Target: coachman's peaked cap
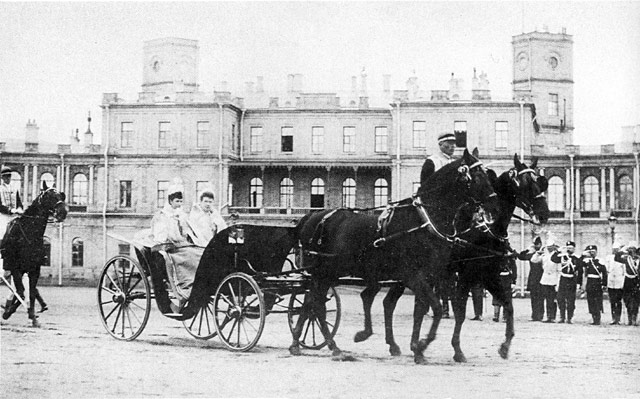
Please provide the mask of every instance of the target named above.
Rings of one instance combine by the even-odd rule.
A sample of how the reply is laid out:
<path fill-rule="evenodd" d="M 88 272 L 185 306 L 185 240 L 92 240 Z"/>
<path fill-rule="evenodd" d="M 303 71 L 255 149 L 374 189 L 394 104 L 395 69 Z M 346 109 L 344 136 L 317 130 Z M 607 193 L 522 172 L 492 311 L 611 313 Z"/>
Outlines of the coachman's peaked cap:
<path fill-rule="evenodd" d="M 0 171 L 0 175 L 2 175 L 11 174 L 13 171 L 10 167 L 6 166 L 4 166 Z"/>
<path fill-rule="evenodd" d="M 453 133 L 444 133 L 438 136 L 438 143 L 440 143 L 446 141 L 455 141 L 455 137 Z"/>

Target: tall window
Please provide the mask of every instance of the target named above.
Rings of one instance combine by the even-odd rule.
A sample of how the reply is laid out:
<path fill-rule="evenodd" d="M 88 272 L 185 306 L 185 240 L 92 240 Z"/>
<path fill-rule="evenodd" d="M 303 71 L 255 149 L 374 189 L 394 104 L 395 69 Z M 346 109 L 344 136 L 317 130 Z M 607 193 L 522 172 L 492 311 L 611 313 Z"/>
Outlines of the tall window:
<path fill-rule="evenodd" d="M 72 203 L 80 205 L 86 205 L 88 201 L 88 180 L 86 176 L 82 173 L 78 173 L 73 177 L 72 186 Z"/>
<path fill-rule="evenodd" d="M 231 127 L 232 152 L 237 153 L 239 150 L 239 141 L 238 132 L 235 124 L 232 124 Z"/>
<path fill-rule="evenodd" d="M 42 182 L 45 182 L 47 186 L 48 187 L 52 187 L 55 183 L 55 178 L 52 173 L 47 172 L 45 173 L 43 173 L 40 178 L 40 187 L 42 187 Z"/>
<path fill-rule="evenodd" d="M 374 206 L 377 207 L 386 205 L 389 201 L 388 192 L 388 184 L 386 179 L 380 178 L 375 181 L 374 186 Z"/>
<path fill-rule="evenodd" d="M 283 178 L 280 184 L 280 208 L 292 208 L 293 188 L 293 181 L 289 178 Z"/>
<path fill-rule="evenodd" d="M 132 147 L 133 139 L 133 122 L 122 122 L 121 125 L 121 147 Z"/>
<path fill-rule="evenodd" d="M 593 176 L 588 176 L 583 180 L 582 195 L 582 211 L 598 211 L 600 203 L 599 200 L 599 184 L 597 178 Z"/>
<path fill-rule="evenodd" d="M 261 208 L 263 203 L 263 184 L 261 178 L 253 178 L 250 182 L 250 207 Z"/>
<path fill-rule="evenodd" d="M 261 127 L 251 127 L 250 134 L 250 151 L 253 152 L 261 152 L 263 148 L 262 145 L 263 132 L 263 128 Z"/>
<path fill-rule="evenodd" d="M 509 123 L 506 121 L 495 121 L 495 142 L 496 148 L 507 148 L 509 131 Z"/>
<path fill-rule="evenodd" d="M 324 149 L 324 127 L 318 126 L 313 126 L 312 129 L 312 153 L 317 154 L 321 154 Z"/>
<path fill-rule="evenodd" d="M 324 208 L 324 203 L 325 185 L 323 179 L 319 178 L 314 178 L 311 183 L 311 191 L 310 206 L 313 208 Z"/>
<path fill-rule="evenodd" d="M 426 122 L 422 121 L 413 121 L 413 148 L 426 148 Z"/>
<path fill-rule="evenodd" d="M 282 127 L 281 130 L 281 151 L 284 152 L 292 152 L 293 150 L 293 127 Z"/>
<path fill-rule="evenodd" d="M 374 149 L 376 153 L 384 153 L 388 152 L 388 128 L 385 126 L 381 126 L 379 127 L 375 127 L 375 149 Z"/>
<path fill-rule="evenodd" d="M 618 180 L 617 188 L 616 209 L 633 209 L 633 187 L 631 178 L 627 175 L 621 175 Z"/>
<path fill-rule="evenodd" d="M 454 133 L 466 133 L 467 131 L 467 122 L 465 121 L 454 121 Z"/>
<path fill-rule="evenodd" d="M 43 239 L 43 247 L 44 255 L 43 259 L 42 266 L 48 267 L 51 266 L 51 241 L 49 237 L 44 236 Z"/>
<path fill-rule="evenodd" d="M 564 183 L 562 179 L 558 176 L 552 176 L 548 181 L 548 188 L 547 192 L 549 211 L 563 211 L 565 208 Z"/>
<path fill-rule="evenodd" d="M 344 180 L 342 187 L 342 207 L 353 208 L 355 207 L 356 193 L 356 185 L 355 180 L 351 178 L 348 178 Z"/>
<path fill-rule="evenodd" d="M 165 202 L 167 199 L 167 193 L 169 185 L 169 181 L 158 181 L 157 184 L 157 194 L 156 199 L 157 207 L 160 208 L 164 207 Z"/>
<path fill-rule="evenodd" d="M 83 258 L 84 251 L 84 247 L 83 240 L 77 237 L 72 240 L 72 267 L 82 267 L 84 263 Z"/>
<path fill-rule="evenodd" d="M 356 145 L 355 142 L 355 137 L 356 131 L 355 127 L 343 127 L 343 153 L 354 153 Z"/>
<path fill-rule="evenodd" d="M 131 207 L 132 182 L 123 180 L 124 181 L 120 181 L 120 190 L 119 203 L 119 207 L 123 207 L 126 208 Z"/>
<path fill-rule="evenodd" d="M 159 122 L 158 145 L 159 148 L 167 148 L 170 146 L 171 124 L 170 122 Z"/>
<path fill-rule="evenodd" d="M 551 116 L 557 116 L 559 113 L 559 111 L 558 94 L 549 93 L 548 111 L 548 115 Z"/>
<path fill-rule="evenodd" d="M 197 124 L 197 148 L 205 148 L 209 147 L 210 143 L 210 139 L 211 135 L 210 134 L 209 125 L 210 125 L 208 121 L 198 121 Z"/>

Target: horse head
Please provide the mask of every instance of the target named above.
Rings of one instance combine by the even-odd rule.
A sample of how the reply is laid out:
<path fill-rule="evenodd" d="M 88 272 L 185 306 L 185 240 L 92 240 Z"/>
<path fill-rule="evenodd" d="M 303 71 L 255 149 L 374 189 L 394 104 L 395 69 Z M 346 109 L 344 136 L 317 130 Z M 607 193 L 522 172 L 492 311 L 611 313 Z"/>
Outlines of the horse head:
<path fill-rule="evenodd" d="M 462 157 L 436 171 L 429 179 L 427 189 L 421 199 L 428 207 L 435 208 L 437 213 L 450 215 L 453 219 L 444 219 L 449 224 L 463 225 L 468 223 L 475 224 L 491 224 L 497 208 L 497 197 L 492 184 L 481 161 L 466 149 Z"/>
<path fill-rule="evenodd" d="M 535 224 L 542 224 L 546 223 L 549 217 L 549 208 L 544 193 L 548 187 L 548 183 L 547 179 L 536 172 L 536 168 L 538 159 L 534 157 L 530 166 L 528 166 L 520 161 L 517 152 L 514 156 L 514 167 L 503 174 L 507 182 L 506 188 L 508 195 L 512 196 L 515 200 L 515 205 L 527 213 L 531 219 Z"/>
<path fill-rule="evenodd" d="M 43 182 L 41 191 L 31 205 L 28 210 L 34 213 L 38 216 L 45 217 L 53 217 L 55 221 L 60 222 L 66 219 L 68 211 L 68 207 L 65 201 L 66 197 L 64 193 L 56 190 L 55 186 L 49 187 L 47 186 L 46 182 Z"/>

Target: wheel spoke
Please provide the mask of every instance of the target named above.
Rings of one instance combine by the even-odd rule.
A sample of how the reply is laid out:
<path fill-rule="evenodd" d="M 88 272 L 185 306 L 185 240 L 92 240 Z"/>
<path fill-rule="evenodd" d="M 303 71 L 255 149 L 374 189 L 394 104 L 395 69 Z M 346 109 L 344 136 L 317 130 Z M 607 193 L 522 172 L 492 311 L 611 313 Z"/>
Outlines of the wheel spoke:
<path fill-rule="evenodd" d="M 131 281 L 129 281 L 128 285 L 129 289 L 127 291 L 127 295 L 129 295 L 138 285 L 142 280 L 142 277 L 138 275 L 137 276 L 139 277 L 134 285 L 130 286 Z M 131 278 L 129 279 L 131 280 Z"/>
<path fill-rule="evenodd" d="M 102 287 L 101 285 L 102 290 L 106 291 L 110 294 L 112 295 L 116 295 L 116 292 L 103 285 Z"/>

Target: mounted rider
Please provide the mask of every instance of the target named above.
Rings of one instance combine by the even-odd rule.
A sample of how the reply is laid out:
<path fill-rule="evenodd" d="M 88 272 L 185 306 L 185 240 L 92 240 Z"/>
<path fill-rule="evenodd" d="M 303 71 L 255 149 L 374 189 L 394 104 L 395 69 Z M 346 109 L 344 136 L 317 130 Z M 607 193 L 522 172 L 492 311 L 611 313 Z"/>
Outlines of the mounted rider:
<path fill-rule="evenodd" d="M 7 224 L 18 215 L 23 214 L 23 205 L 19 191 L 11 186 L 11 178 L 13 171 L 10 167 L 4 166 L 0 171 L 1 178 L 0 187 L 0 241 L 4 236 Z"/>
<path fill-rule="evenodd" d="M 420 177 L 421 187 L 419 193 L 423 191 L 422 187 L 425 187 L 426 180 L 436 171 L 455 160 L 452 156 L 455 150 L 455 138 L 454 134 L 446 132 L 439 135 L 438 138 L 439 151 L 436 152 L 428 157 L 423 164 Z"/>

